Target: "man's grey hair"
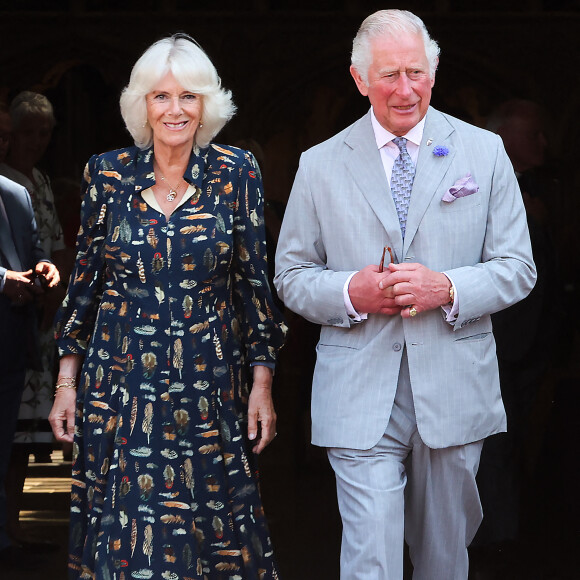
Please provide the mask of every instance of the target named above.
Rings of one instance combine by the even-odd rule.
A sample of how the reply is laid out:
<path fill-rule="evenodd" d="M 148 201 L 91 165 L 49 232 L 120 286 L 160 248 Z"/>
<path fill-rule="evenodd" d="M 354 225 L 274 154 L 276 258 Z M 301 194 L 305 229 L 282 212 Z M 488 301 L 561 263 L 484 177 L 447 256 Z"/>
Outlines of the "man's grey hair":
<path fill-rule="evenodd" d="M 436 41 L 431 38 L 422 20 L 411 12 L 397 9 L 391 9 L 377 11 L 366 18 L 362 23 L 353 41 L 353 47 L 351 55 L 351 61 L 352 65 L 368 86 L 368 72 L 372 62 L 372 53 L 371 44 L 374 39 L 381 36 L 397 37 L 403 34 L 418 34 L 422 36 L 429 65 L 429 73 L 432 80 L 434 78 L 437 67 L 440 50 Z"/>

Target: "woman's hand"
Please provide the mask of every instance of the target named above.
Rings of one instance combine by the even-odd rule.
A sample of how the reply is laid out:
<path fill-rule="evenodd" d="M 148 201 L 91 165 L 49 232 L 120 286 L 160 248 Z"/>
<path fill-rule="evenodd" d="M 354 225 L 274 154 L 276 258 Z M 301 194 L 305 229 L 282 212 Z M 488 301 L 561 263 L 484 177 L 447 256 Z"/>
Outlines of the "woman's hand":
<path fill-rule="evenodd" d="M 257 365 L 253 367 L 254 379 L 253 386 L 250 393 L 248 411 L 248 436 L 251 441 L 255 440 L 257 444 L 251 450 L 258 455 L 276 436 L 276 414 L 274 408 L 272 397 L 272 384 L 273 374 L 271 369 L 262 365 Z M 258 430 L 260 433 L 258 437 Z"/>
<path fill-rule="evenodd" d="M 75 422 L 76 396 L 76 390 L 71 388 L 59 388 L 56 393 L 54 402 L 50 413 L 48 419 L 55 437 L 58 441 L 65 442 L 73 442 Z"/>
<path fill-rule="evenodd" d="M 76 399 L 77 394 L 75 388 L 62 387 L 56 390 L 55 399 L 48 419 L 56 439 L 62 442 L 73 442 L 75 423 Z M 82 355 L 65 355 L 60 360 L 57 384 L 61 382 L 75 385 L 82 362 Z"/>

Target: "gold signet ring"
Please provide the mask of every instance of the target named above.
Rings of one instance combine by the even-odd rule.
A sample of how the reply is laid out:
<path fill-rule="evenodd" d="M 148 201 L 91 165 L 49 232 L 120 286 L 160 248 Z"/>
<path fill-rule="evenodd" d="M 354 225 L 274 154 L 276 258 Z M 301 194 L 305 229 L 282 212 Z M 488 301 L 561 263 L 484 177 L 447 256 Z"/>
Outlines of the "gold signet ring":
<path fill-rule="evenodd" d="M 413 317 L 417 315 L 417 311 L 413 305 L 409 310 L 409 313 L 411 317 Z"/>

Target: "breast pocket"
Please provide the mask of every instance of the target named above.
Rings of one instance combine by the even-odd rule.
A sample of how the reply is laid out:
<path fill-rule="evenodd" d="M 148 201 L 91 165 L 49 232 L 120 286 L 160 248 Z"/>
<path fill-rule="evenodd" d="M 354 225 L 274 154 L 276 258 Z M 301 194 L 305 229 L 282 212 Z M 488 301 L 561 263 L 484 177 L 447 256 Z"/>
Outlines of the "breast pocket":
<path fill-rule="evenodd" d="M 491 335 L 491 332 L 481 332 L 483 333 L 478 333 L 473 335 L 459 338 L 454 341 L 458 343 L 473 342 L 483 341 L 486 339 Z"/>
<path fill-rule="evenodd" d="M 452 202 L 445 202 L 441 201 L 441 209 L 443 213 L 453 213 L 461 211 L 468 212 L 473 211 L 477 211 L 481 204 L 481 195 L 477 192 L 471 195 L 459 198 Z"/>

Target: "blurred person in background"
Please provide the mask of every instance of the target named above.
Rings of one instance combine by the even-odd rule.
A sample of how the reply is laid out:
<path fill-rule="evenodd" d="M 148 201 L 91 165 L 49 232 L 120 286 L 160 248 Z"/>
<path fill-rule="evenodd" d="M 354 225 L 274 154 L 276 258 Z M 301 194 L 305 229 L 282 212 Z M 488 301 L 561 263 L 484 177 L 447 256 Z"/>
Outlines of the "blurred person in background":
<path fill-rule="evenodd" d="M 492 315 L 499 369 L 501 392 L 507 416 L 508 432 L 493 435 L 484 442 L 477 479 L 485 518 L 473 542 L 472 554 L 478 559 L 480 568 L 488 568 L 517 557 L 514 550 L 522 528 L 523 506 L 531 514 L 534 509 L 524 491 L 530 488 L 527 479 L 533 477 L 533 464 L 540 450 L 542 426 L 531 422 L 531 414 L 549 369 L 559 362 L 562 354 L 557 352 L 564 324 L 561 305 L 566 303 L 560 271 L 560 256 L 554 244 L 550 215 L 550 202 L 559 197 L 559 181 L 541 170 L 546 162 L 548 144 L 544 111 L 539 104 L 528 100 L 514 98 L 502 103 L 491 112 L 486 127 L 501 136 L 507 153 L 513 165 L 524 203 L 538 280 L 529 295 L 518 303 Z"/>
<path fill-rule="evenodd" d="M 58 270 L 46 258 L 38 238 L 31 200 L 25 188 L 0 175 L 0 368 L 0 469 L 0 572 L 34 567 L 39 563 L 30 547 L 15 542 L 8 526 L 8 508 L 11 500 L 6 497 L 5 486 L 19 407 L 27 368 L 37 369 L 40 365 L 38 342 L 37 313 L 35 303 L 47 289 L 55 288 L 60 280 Z"/>
<path fill-rule="evenodd" d="M 7 480 L 7 494 L 9 498 L 8 530 L 15 541 L 32 543 L 37 549 L 50 550 L 58 548 L 54 543 L 25 537 L 20 527 L 19 516 L 29 457 L 32 453 L 37 462 L 50 462 L 54 441 L 48 420 L 48 415 L 52 405 L 56 358 L 53 322 L 58 307 L 64 297 L 64 287 L 59 286 L 36 301 L 38 315 L 41 368 L 27 371 L 16 431 L 11 463 Z M 0 173 L 25 187 L 30 195 L 37 225 L 38 236 L 44 255 L 50 258 L 60 271 L 68 271 L 63 234 L 56 210 L 49 177 L 36 166 L 42 159 L 50 142 L 55 122 L 52 104 L 44 95 L 30 91 L 22 91 L 11 101 L 9 109 L 11 125 L 11 136 L 5 159 L 0 160 Z"/>

